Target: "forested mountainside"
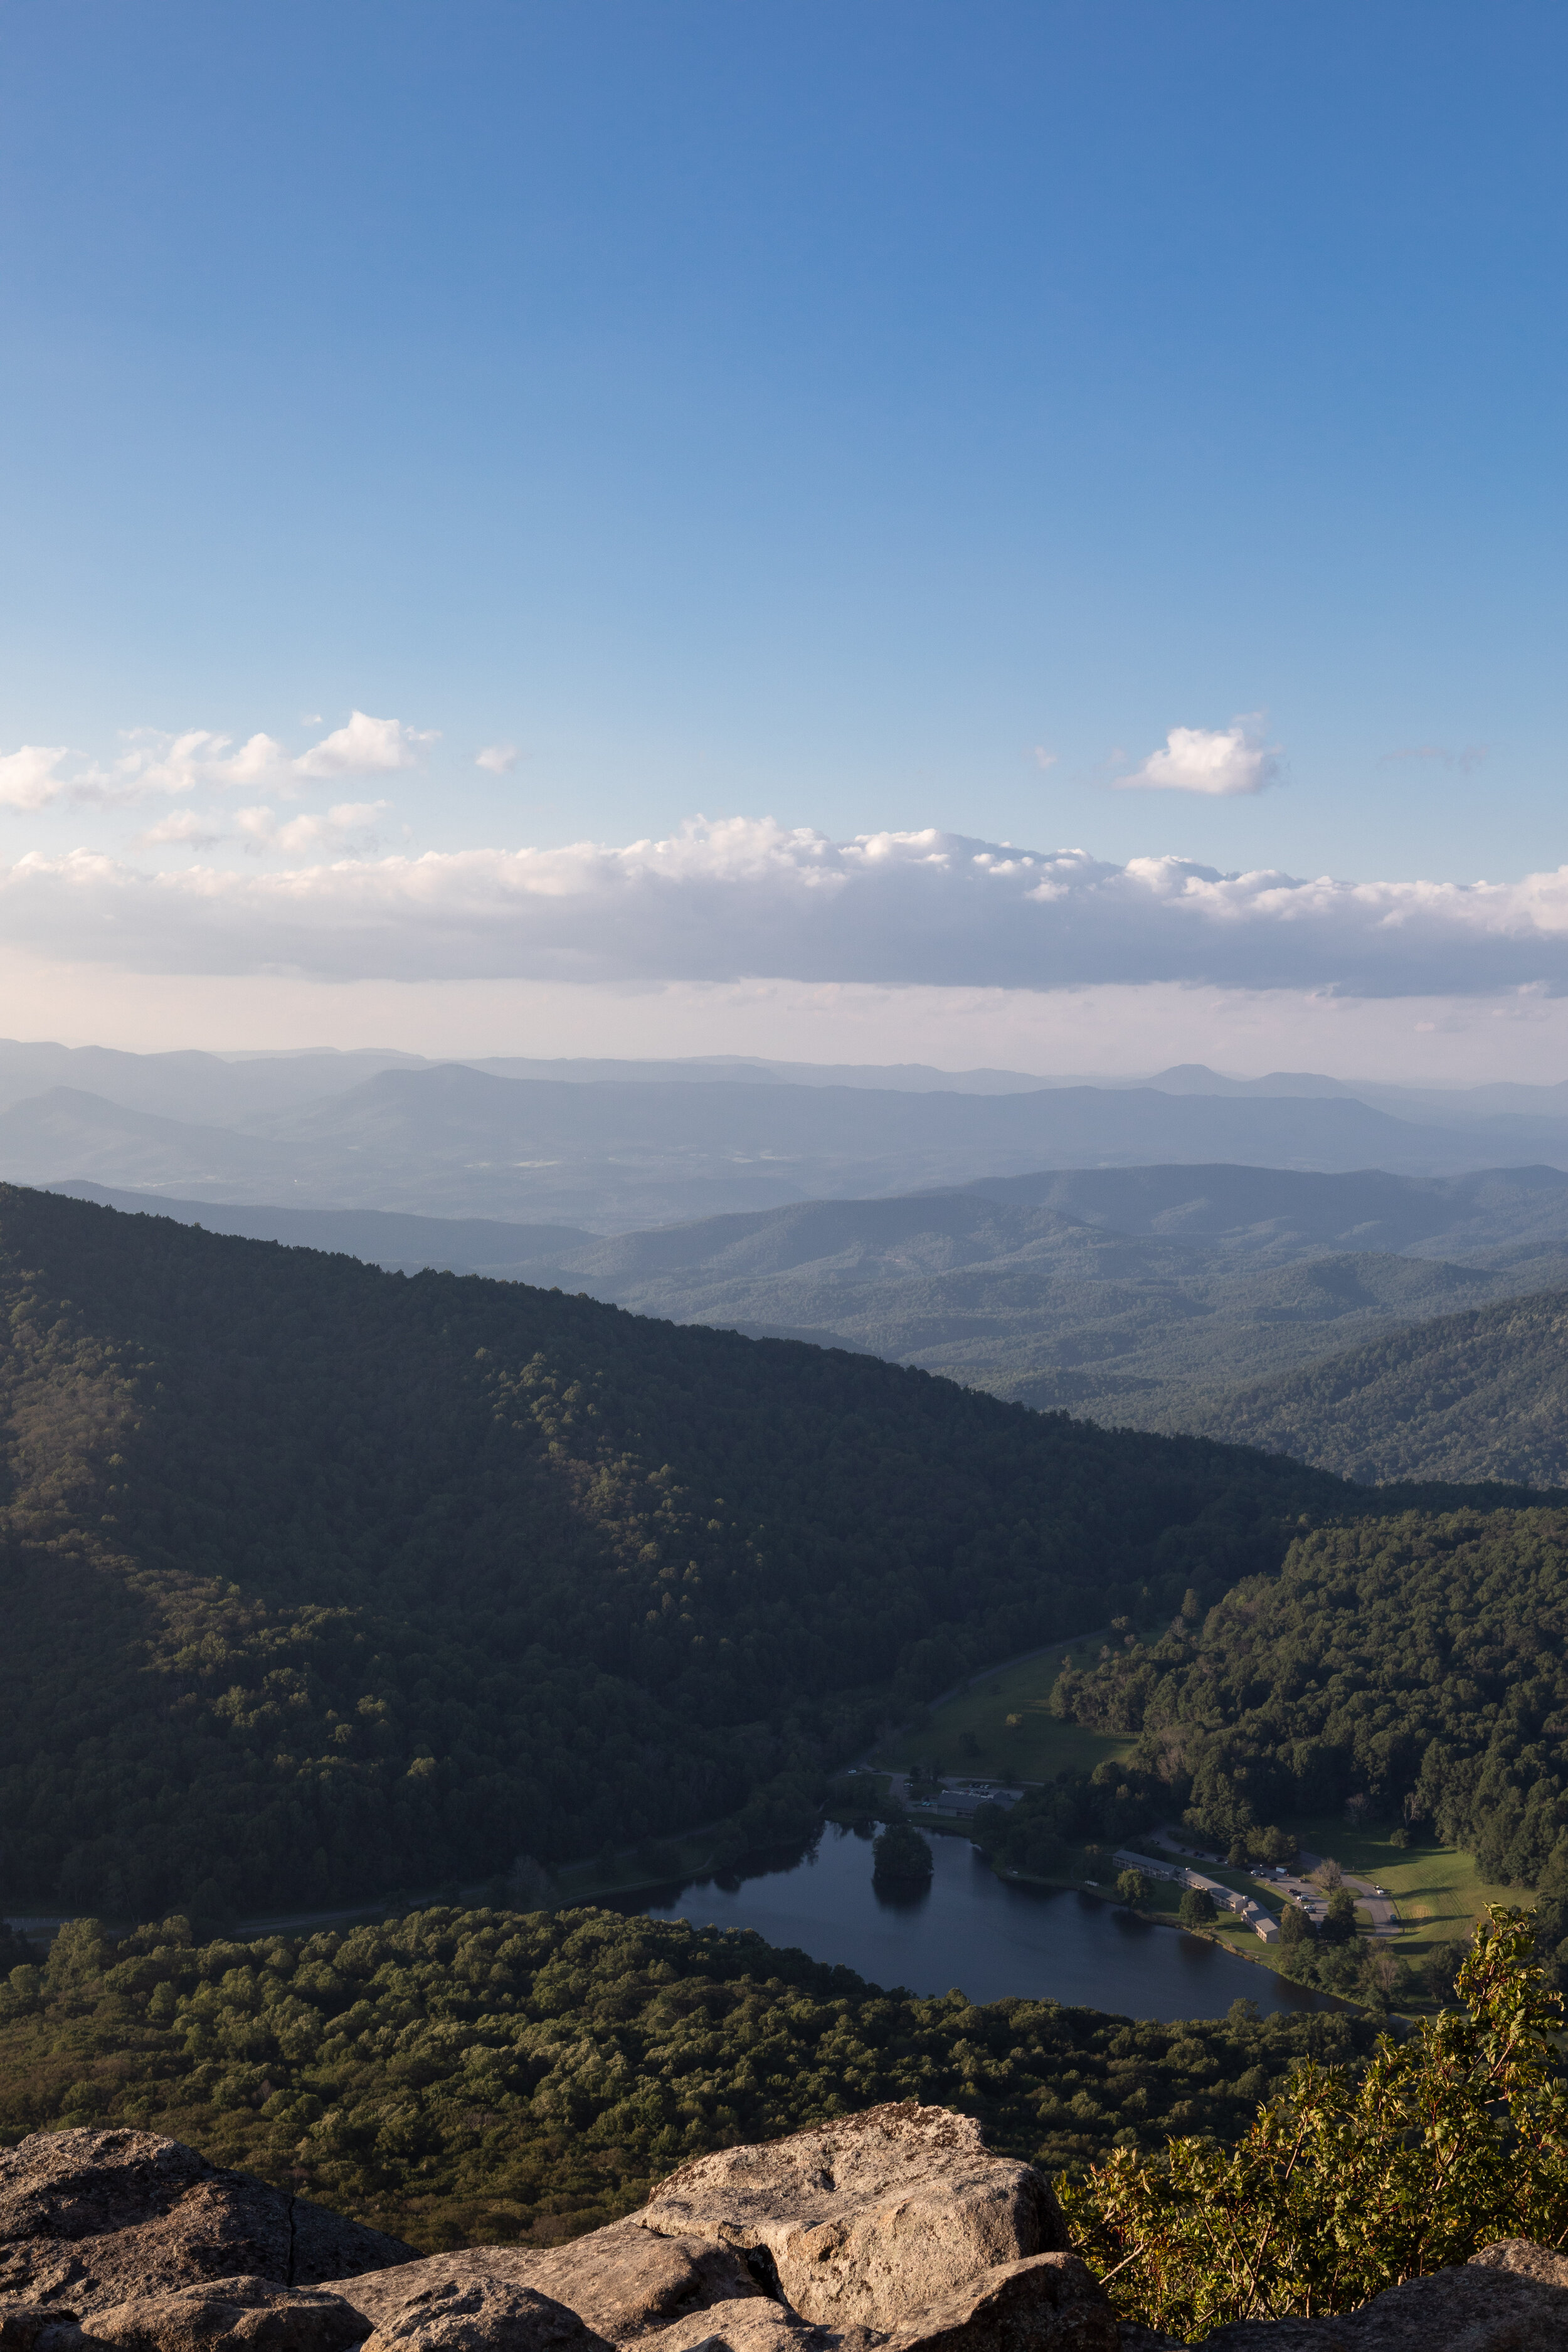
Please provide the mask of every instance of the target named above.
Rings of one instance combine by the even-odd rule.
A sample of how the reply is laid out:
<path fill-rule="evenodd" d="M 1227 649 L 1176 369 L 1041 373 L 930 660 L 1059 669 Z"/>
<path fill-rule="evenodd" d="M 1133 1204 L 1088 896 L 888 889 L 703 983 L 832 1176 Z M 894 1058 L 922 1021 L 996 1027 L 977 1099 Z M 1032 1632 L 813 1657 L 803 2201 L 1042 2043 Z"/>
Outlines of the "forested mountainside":
<path fill-rule="evenodd" d="M 1352 1488 L 1279 1458 L 1043 1417 L 877 1360 L 647 1321 L 584 1298 L 445 1274 L 405 1278 L 348 1259 L 226 1237 L 39 1192 L 0 1191 L 1 1475 L 0 1791 L 9 1895 L 140 1916 L 177 1900 L 206 1913 L 489 1876 L 523 1848 L 548 1862 L 729 1814 L 760 1791 L 848 1752 L 887 1708 L 933 1693 L 963 1669 L 1132 1611 L 1145 1617 L 1277 1564 L 1298 1516 L 1365 1506 Z M 758 1800 L 756 1840 L 777 1817 Z"/>
<path fill-rule="evenodd" d="M 1134 1643 L 1089 1673 L 1063 1672 L 1051 1704 L 1072 1720 L 1139 1734 L 1133 1765 L 1163 1780 L 1172 1807 L 1192 1807 L 1194 1823 L 1225 1843 L 1253 1824 L 1347 1805 L 1377 1820 L 1420 1826 L 1475 1852 L 1483 1877 L 1540 1885 L 1559 1897 L 1568 1894 L 1568 1510 L 1558 1508 L 1405 1514 L 1305 1533 L 1292 1545 L 1280 1575 L 1247 1580 L 1222 1598 L 1193 1631 L 1179 1623 L 1153 1646 Z M 1568 1927 L 1554 1916 L 1554 1941 Z"/>
<path fill-rule="evenodd" d="M 1230 1393 L 1420 1320 L 1559 1286 L 1568 1278 L 1568 1175 L 1549 1168 L 1499 1170 L 1445 1179 L 1203 1165 L 1070 1171 L 910 1196 L 815 1202 L 606 1237 L 564 1227 L 337 1210 L 210 1205 L 72 1183 L 53 1189 L 233 1234 L 351 1254 L 409 1273 L 426 1265 L 577 1289 L 635 1312 L 875 1353 L 1043 1410 L 1064 1410 L 1110 1424 L 1185 1431 L 1206 1411 L 1218 1434 Z"/>
<path fill-rule="evenodd" d="M 961 1992 L 921 2000 L 743 1935 L 584 1909 L 546 1916 L 443 1909 L 340 1932 L 194 1946 L 184 1918 L 113 1941 L 91 1920 L 64 1930 L 43 1968 L 0 1959 L 0 2145 L 60 2125 L 132 2125 L 162 2132 L 430 2249 L 468 2242 L 547 2244 L 630 2210 L 681 2159 L 898 2098 L 949 2105 L 982 2116 L 994 2148 L 1052 2166 L 1080 2164 L 1121 2145 L 1157 2149 L 1168 2130 L 1237 2135 L 1298 2059 L 1352 2060 L 1372 2045 L 1371 2021 L 1342 2014 L 1258 2019 L 1240 2001 L 1227 2020 L 1158 2024 L 1022 1999 L 973 2006 Z"/>
<path fill-rule="evenodd" d="M 832 1202 L 577 1245 L 557 1273 L 529 1269 L 527 1278 L 584 1286 L 635 1311 L 853 1347 L 981 1387 L 1014 1402 L 1089 1415 L 1104 1423 L 1183 1429 L 1199 1395 L 1217 1412 L 1237 1382 L 1275 1377 L 1418 1320 L 1561 1283 L 1568 1265 L 1560 1244 L 1551 1256 L 1499 1272 L 1373 1250 L 1328 1254 L 1307 1244 L 1299 1254 L 1165 1235 L 1135 1235 L 1074 1219 L 1053 1208 L 1001 1204 L 972 1192 L 889 1202 Z"/>
<path fill-rule="evenodd" d="M 1279 1451 L 1363 1482 L 1505 1480 L 1545 1488 L 1568 1483 L 1568 1290 L 1558 1288 L 1415 1324 L 1267 1381 L 1194 1396 L 1185 1405 L 1163 1410 L 1158 1425 L 1190 1430 Z"/>

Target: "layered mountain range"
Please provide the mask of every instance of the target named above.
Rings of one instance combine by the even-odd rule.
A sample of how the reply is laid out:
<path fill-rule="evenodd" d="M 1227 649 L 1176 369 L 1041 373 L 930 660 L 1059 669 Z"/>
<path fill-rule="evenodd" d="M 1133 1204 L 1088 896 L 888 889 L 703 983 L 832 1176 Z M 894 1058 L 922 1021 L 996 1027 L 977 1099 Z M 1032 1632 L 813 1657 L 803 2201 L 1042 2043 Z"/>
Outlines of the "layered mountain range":
<path fill-rule="evenodd" d="M 1142 1086 L 1049 1082 L 1014 1073 L 802 1068 L 765 1064 L 421 1063 L 405 1055 L 302 1055 L 239 1061 L 194 1055 L 134 1056 L 92 1049 L 0 1045 L 0 1178 L 52 1186 L 75 1179 L 222 1203 L 267 1202 L 575 1224 L 604 1233 L 826 1198 L 868 1198 L 1057 1170 L 1226 1162 L 1303 1171 L 1380 1170 L 1428 1175 L 1539 1162 L 1568 1166 L 1568 1110 L 1559 1088 L 1479 1090 L 1478 1099 L 1374 1089 L 1365 1096 L 1309 1075 L 1244 1083 L 1181 1069 Z"/>
<path fill-rule="evenodd" d="M 880 1355 L 1026 1403 L 1137 1426 L 1244 1438 L 1357 1475 L 1501 1476 L 1556 1485 L 1568 1475 L 1568 1417 L 1549 1343 L 1523 1348 L 1511 1369 L 1541 1399 L 1506 1467 L 1495 1425 L 1467 1441 L 1464 1408 L 1450 1410 L 1438 1454 L 1406 1425 L 1393 1454 L 1360 1408 L 1353 1447 L 1273 1387 L 1361 1348 L 1414 1344 L 1418 1328 L 1568 1286 L 1568 1175 L 1545 1166 L 1448 1178 L 1179 1166 L 1052 1171 L 878 1201 L 820 1201 L 605 1237 L 577 1228 L 382 1212 L 216 1205 L 87 1185 L 67 1188 L 104 1203 L 297 1245 L 345 1252 L 388 1267 L 474 1272 L 583 1293 L 648 1315 Z M 1365 1383 L 1349 1368 L 1347 1395 Z"/>

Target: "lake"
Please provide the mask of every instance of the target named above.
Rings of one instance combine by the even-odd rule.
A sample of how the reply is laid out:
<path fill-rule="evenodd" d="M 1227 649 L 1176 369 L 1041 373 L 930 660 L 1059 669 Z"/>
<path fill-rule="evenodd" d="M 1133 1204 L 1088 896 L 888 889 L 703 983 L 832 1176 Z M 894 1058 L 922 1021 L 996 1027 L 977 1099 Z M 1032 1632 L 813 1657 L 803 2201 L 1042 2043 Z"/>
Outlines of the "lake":
<path fill-rule="evenodd" d="M 927 1997 L 958 1988 L 977 2003 L 1012 1996 L 1043 1998 L 1159 2020 L 1220 2017 L 1238 1996 L 1251 1998 L 1264 2013 L 1342 2006 L 1237 1958 L 1206 1939 L 1139 1919 L 1106 1898 L 1001 1881 L 964 1837 L 933 1835 L 935 1871 L 929 1890 L 880 1889 L 873 1885 L 870 1837 L 829 1823 L 816 1847 L 769 1867 L 748 1864 L 735 1873 L 693 1882 L 655 1900 L 624 1897 L 614 1907 L 727 1928 L 754 1929 L 773 1945 L 801 1948 L 819 1961 L 846 1965 L 883 1988 L 900 1986 Z"/>

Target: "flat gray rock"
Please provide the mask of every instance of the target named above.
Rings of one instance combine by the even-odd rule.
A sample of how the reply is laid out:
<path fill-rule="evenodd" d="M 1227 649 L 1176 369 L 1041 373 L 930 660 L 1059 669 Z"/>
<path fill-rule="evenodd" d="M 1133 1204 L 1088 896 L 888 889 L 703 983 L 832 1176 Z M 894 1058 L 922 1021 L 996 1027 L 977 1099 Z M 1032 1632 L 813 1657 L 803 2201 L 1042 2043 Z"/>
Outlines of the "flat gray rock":
<path fill-rule="evenodd" d="M 1471 2257 L 1471 2265 L 1501 2270 L 1544 2283 L 1568 2288 L 1568 2257 L 1559 2251 L 1528 2241 L 1516 2239 L 1494 2242 Z"/>
<path fill-rule="evenodd" d="M 645 2336 L 731 2301 L 744 2299 L 772 2312 L 740 2253 L 716 2242 L 688 2237 L 662 2238 L 639 2226 L 635 2219 L 611 2224 L 563 2246 L 544 2250 L 497 2247 L 454 2250 L 340 2283 L 338 2291 L 379 2328 L 383 2315 L 419 2288 L 463 2281 L 475 2275 L 510 2281 L 567 2305 L 600 2336 L 618 2345 L 633 2345 Z"/>
<path fill-rule="evenodd" d="M 80 2337 L 82 2352 L 108 2346 L 114 2352 L 217 2352 L 220 2347 L 245 2352 L 350 2352 L 368 2333 L 365 2321 L 340 2296 L 317 2287 L 278 2287 L 266 2280 L 240 2277 L 189 2286 L 161 2294 L 136 2298 L 92 2314 Z M 64 2342 L 39 2352 L 71 2352 Z"/>

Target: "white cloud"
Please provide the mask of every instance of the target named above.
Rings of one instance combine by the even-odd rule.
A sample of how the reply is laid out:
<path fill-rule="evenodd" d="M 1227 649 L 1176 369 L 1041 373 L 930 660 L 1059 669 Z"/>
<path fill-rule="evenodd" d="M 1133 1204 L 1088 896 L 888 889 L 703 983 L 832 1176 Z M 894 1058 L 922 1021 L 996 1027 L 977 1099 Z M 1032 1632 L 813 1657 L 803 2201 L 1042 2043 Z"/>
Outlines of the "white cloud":
<path fill-rule="evenodd" d="M 389 773 L 416 766 L 425 747 L 437 740 L 436 731 L 419 732 L 393 719 L 376 719 L 355 709 L 346 725 L 333 731 L 292 763 L 296 773 L 304 778 L 335 780 L 350 776 Z"/>
<path fill-rule="evenodd" d="M 521 756 L 518 747 L 510 741 L 503 741 L 483 747 L 476 756 L 475 765 L 497 775 L 508 774 L 517 764 Z"/>
<path fill-rule="evenodd" d="M 623 845 L 344 856 L 380 804 L 346 803 L 325 816 L 280 824 L 270 810 L 247 814 L 255 845 L 321 860 L 275 874 L 200 867 L 148 875 L 85 851 L 60 859 L 31 855 L 0 875 L 5 936 L 53 955 L 170 972 L 296 971 L 331 979 L 515 979 L 640 982 L 768 980 L 1027 990 L 1170 982 L 1253 989 L 1302 988 L 1366 996 L 1483 994 L 1529 986 L 1568 995 L 1568 866 L 1509 884 L 1308 879 L 1269 870 L 1230 875 L 1170 856 L 1109 864 L 1077 849 L 1038 853 L 932 831 L 871 834 L 843 842 L 766 820 L 694 821 L 671 838 Z"/>
<path fill-rule="evenodd" d="M 178 796 L 201 789 L 258 788 L 270 778 L 287 776 L 290 763 L 286 749 L 273 738 L 258 731 L 231 751 L 231 738 L 205 730 L 192 730 L 177 735 L 140 729 L 125 739 L 131 746 L 107 772 L 91 771 L 69 781 L 72 799 L 121 803 L 159 793 Z"/>
<path fill-rule="evenodd" d="M 1033 750 L 1033 758 L 1036 765 L 1042 771 L 1047 771 L 1058 763 L 1058 755 L 1046 747 L 1037 745 Z"/>
<path fill-rule="evenodd" d="M 371 828 L 376 816 L 389 806 L 385 800 L 370 803 L 340 803 L 324 814 L 305 814 L 280 824 L 270 806 L 259 805 L 237 810 L 235 823 L 248 849 L 259 852 L 278 852 L 296 856 L 319 851 L 342 853 L 351 849 L 364 855 L 376 846 Z"/>
<path fill-rule="evenodd" d="M 393 719 L 378 719 L 355 709 L 346 724 L 296 758 L 267 733 L 257 732 L 235 748 L 231 737 L 202 728 L 175 732 L 149 729 L 126 730 L 121 739 L 125 747 L 107 768 L 88 761 L 63 774 L 60 765 L 71 756 L 65 748 L 26 745 L 0 758 L 0 807 L 31 812 L 62 800 L 79 804 L 125 806 L 155 795 L 181 796 L 201 790 L 263 790 L 296 797 L 313 782 L 386 773 L 417 765 L 426 746 L 438 740 L 434 732 L 420 732 Z"/>
<path fill-rule="evenodd" d="M 220 826 L 193 811 L 186 810 L 172 814 L 159 820 L 137 837 L 137 845 L 144 847 L 174 845 L 204 849 L 216 846 L 226 837 Z"/>
<path fill-rule="evenodd" d="M 1114 780 L 1116 788 L 1176 790 L 1209 796 L 1252 795 L 1279 780 L 1279 749 L 1263 744 L 1257 716 L 1237 717 L 1226 730 L 1173 727 L 1168 733 L 1164 748 L 1151 754 L 1135 772 Z"/>
<path fill-rule="evenodd" d="M 19 810 L 36 810 L 47 804 L 64 789 L 64 781 L 57 773 L 59 762 L 67 757 L 66 746 L 50 747 L 24 744 L 12 753 L 0 755 L 0 805 Z"/>

